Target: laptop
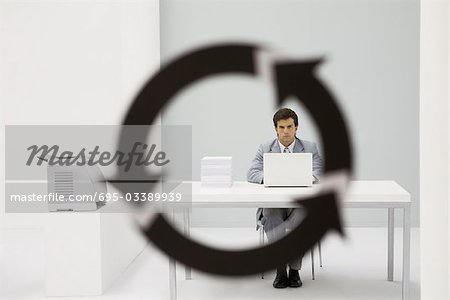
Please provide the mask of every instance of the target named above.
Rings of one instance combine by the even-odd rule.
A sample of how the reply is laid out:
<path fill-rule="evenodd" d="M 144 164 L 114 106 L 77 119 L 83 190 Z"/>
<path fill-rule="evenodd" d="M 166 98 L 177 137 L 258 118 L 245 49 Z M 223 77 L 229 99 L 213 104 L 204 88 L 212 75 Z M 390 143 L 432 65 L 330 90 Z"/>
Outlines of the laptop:
<path fill-rule="evenodd" d="M 312 164 L 312 153 L 264 153 L 263 160 L 264 186 L 271 187 L 309 187 L 313 185 Z"/>

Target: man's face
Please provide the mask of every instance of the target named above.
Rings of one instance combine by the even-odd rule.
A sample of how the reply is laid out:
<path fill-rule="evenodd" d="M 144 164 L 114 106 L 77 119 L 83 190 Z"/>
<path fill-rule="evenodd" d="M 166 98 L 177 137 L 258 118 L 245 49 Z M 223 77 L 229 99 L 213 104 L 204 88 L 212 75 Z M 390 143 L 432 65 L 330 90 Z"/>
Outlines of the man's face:
<path fill-rule="evenodd" d="M 298 127 L 295 126 L 293 118 L 287 118 L 289 119 L 280 120 L 277 122 L 277 126 L 275 130 L 276 130 L 279 141 L 285 146 L 289 145 L 294 141 L 295 137 Z"/>

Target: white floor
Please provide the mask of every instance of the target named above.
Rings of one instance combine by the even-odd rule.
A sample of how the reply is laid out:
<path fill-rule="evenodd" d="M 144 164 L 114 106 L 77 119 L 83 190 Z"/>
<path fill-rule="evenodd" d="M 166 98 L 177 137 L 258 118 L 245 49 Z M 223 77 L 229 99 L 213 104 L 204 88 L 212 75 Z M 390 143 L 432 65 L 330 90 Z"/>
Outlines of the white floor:
<path fill-rule="evenodd" d="M 316 280 L 311 281 L 311 269 L 309 253 L 305 257 L 301 275 L 304 285 L 299 289 L 290 288 L 279 290 L 272 288 L 273 272 L 263 280 L 258 275 L 242 278 L 217 277 L 194 271 L 192 280 L 184 280 L 184 268 L 178 265 L 178 299 L 304 299 L 401 299 L 401 244 L 402 240 L 401 229 L 395 229 L 395 265 L 394 282 L 386 282 L 387 270 L 387 233 L 385 228 L 346 228 L 347 237 L 343 239 L 335 234 L 328 235 L 322 243 L 323 268 L 318 267 L 318 256 L 316 250 Z M 44 288 L 45 272 L 43 232 L 38 230 L 8 230 L 0 232 L 0 276 L 0 299 L 44 299 Z M 135 260 L 115 283 L 103 296 L 91 297 L 68 297 L 63 299 L 169 299 L 168 272 L 168 261 L 165 255 L 149 245 Z M 256 245 L 258 241 L 258 235 L 253 228 L 194 228 L 191 233 L 195 238 L 214 246 L 225 246 L 229 248 Z M 419 240 L 419 228 L 413 228 L 411 239 L 411 270 L 410 299 L 420 299 Z M 50 299 L 61 299 L 56 296 Z"/>

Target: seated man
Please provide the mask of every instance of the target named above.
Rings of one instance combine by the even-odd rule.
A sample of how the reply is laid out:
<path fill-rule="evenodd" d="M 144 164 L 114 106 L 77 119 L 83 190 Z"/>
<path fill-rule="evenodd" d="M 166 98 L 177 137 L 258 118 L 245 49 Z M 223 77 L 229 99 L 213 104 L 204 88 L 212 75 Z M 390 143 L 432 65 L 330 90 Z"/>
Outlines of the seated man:
<path fill-rule="evenodd" d="M 281 108 L 273 115 L 273 121 L 278 138 L 261 145 L 258 150 L 247 175 L 248 182 L 263 184 L 263 154 L 273 152 L 296 153 L 302 152 L 307 153 L 312 153 L 313 159 L 313 169 L 314 183 L 319 182 L 319 177 L 322 167 L 322 161 L 315 143 L 301 140 L 296 137 L 296 133 L 298 129 L 298 118 L 296 113 L 290 109 L 286 108 Z M 303 213 L 301 208 L 290 209 L 286 208 L 259 208 L 257 212 L 257 221 L 261 220 L 269 242 L 273 242 L 283 237 L 286 233 L 286 231 L 295 228 L 301 221 L 303 217 Z M 302 256 L 289 263 L 289 277 L 285 265 L 277 268 L 277 274 L 273 284 L 274 288 L 297 287 L 301 287 L 302 283 L 298 272 L 301 268 Z"/>

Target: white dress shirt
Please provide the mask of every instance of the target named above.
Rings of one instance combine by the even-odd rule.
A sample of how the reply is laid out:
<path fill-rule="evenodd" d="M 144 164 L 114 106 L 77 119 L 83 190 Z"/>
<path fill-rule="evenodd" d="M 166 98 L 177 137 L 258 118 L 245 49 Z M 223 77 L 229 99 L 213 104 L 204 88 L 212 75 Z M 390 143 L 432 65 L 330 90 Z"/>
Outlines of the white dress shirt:
<path fill-rule="evenodd" d="M 286 147 L 278 140 L 279 145 L 280 147 L 281 153 L 283 153 L 285 148 L 288 148 L 289 149 L 289 153 L 293 153 L 294 148 L 295 144 L 295 138 L 294 141 L 287 147 Z"/>

